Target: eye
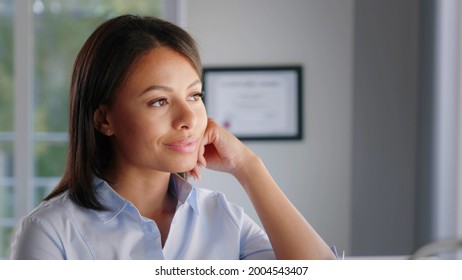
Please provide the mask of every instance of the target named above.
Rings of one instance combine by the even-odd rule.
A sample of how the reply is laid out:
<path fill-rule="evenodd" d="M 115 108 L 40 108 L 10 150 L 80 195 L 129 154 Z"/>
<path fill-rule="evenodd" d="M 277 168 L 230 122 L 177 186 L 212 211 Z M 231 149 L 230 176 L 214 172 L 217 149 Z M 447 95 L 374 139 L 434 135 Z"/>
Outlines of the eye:
<path fill-rule="evenodd" d="M 159 99 L 149 102 L 149 106 L 156 107 L 161 107 L 167 105 L 168 103 L 166 98 L 162 98 L 160 99 Z"/>
<path fill-rule="evenodd" d="M 204 93 L 202 92 L 198 92 L 188 97 L 189 102 L 190 101 L 198 101 L 202 99 L 204 95 Z"/>

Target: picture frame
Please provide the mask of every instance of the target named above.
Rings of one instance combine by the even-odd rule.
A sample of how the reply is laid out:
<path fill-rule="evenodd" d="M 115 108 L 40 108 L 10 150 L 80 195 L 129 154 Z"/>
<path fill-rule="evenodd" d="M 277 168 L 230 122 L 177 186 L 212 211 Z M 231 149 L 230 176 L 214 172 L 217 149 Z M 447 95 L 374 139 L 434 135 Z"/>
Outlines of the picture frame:
<path fill-rule="evenodd" d="M 204 101 L 209 116 L 241 140 L 301 140 L 303 136 L 303 107 L 302 92 L 303 68 L 299 65 L 291 65 L 289 66 L 237 67 L 204 67 L 203 76 Z"/>

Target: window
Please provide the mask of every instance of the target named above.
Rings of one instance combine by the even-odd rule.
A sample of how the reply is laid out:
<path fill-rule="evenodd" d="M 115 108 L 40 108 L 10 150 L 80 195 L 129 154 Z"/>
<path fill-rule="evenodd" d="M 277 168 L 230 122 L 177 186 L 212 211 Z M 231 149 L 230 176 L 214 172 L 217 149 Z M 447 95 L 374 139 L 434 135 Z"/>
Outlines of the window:
<path fill-rule="evenodd" d="M 8 245 L 11 232 L 15 221 L 14 217 L 12 196 L 13 196 L 13 106 L 14 97 L 13 92 L 13 5 L 12 0 L 0 0 L 0 96 L 0 251 L 0 258 L 4 255 L 5 249 Z"/>
<path fill-rule="evenodd" d="M 43 198 L 58 182 L 64 168 L 67 149 L 68 91 L 73 62 L 78 51 L 87 37 L 100 23 L 109 18 L 125 13 L 161 16 L 163 0 L 139 0 L 135 1 L 115 0 L 0 0 L 0 260 L 7 257 L 11 235 L 17 221 L 39 203 Z"/>

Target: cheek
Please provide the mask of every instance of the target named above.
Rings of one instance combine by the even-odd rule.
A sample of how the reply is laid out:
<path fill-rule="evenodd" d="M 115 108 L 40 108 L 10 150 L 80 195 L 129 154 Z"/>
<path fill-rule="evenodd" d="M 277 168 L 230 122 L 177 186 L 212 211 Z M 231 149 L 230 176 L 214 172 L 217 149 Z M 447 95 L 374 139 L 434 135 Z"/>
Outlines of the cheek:
<path fill-rule="evenodd" d="M 115 119 L 114 122 L 113 127 L 114 125 L 114 131 L 116 135 L 121 134 L 130 135 L 130 134 L 134 135 L 139 133 L 140 129 L 140 124 L 139 119 L 137 122 L 137 118 L 129 115 L 125 115 L 125 117 L 122 116 Z"/>
<path fill-rule="evenodd" d="M 116 138 L 120 138 L 119 141 L 135 141 L 140 140 L 145 141 L 149 134 L 152 134 L 152 131 L 157 131 L 158 129 L 154 127 L 152 121 L 146 117 L 142 114 L 133 110 L 132 111 L 126 110 L 123 111 L 121 110 L 118 115 L 114 117 L 113 121 L 114 131 Z"/>

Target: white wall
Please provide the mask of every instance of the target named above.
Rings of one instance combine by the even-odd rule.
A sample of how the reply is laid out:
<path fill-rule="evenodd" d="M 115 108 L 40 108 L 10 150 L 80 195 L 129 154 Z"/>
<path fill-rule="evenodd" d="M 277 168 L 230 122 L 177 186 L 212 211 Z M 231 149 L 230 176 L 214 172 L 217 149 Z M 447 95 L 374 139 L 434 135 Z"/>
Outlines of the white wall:
<path fill-rule="evenodd" d="M 351 226 L 350 207 L 351 198 L 352 96 L 353 18 L 354 0 L 251 0 L 190 0 L 186 6 L 186 29 L 193 35 L 200 45 L 204 65 L 208 66 L 301 64 L 304 68 L 304 137 L 303 141 L 287 142 L 246 142 L 266 163 L 268 168 L 287 195 L 301 212 L 311 223 L 329 244 L 335 245 L 341 250 L 349 251 Z M 206 172 L 203 179 L 197 185 L 221 191 L 227 194 L 228 199 L 242 205 L 250 216 L 258 219 L 249 201 L 234 179 L 225 174 Z"/>

